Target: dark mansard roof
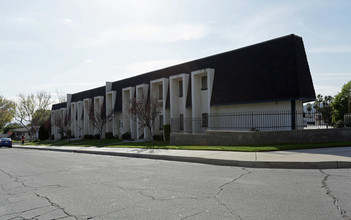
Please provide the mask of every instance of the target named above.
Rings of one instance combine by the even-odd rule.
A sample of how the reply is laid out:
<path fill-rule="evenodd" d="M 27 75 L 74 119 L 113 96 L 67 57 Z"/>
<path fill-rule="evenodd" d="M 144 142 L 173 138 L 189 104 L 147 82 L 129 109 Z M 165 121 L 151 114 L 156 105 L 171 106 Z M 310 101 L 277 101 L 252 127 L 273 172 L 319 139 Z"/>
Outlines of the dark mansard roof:
<path fill-rule="evenodd" d="M 64 102 L 62 103 L 53 104 L 52 106 L 52 110 L 57 110 L 62 108 L 66 108 L 67 104 L 66 102 Z"/>
<path fill-rule="evenodd" d="M 122 89 L 127 87 L 134 86 L 145 83 L 148 84 L 152 80 L 164 78 L 183 73 L 189 74 L 193 71 L 202 69 L 211 68 L 215 69 L 213 88 L 211 101 L 211 105 L 224 105 L 274 101 L 297 100 L 310 101 L 315 99 L 315 93 L 304 47 L 303 42 L 301 37 L 294 35 L 289 35 L 283 37 L 223 53 L 192 61 L 162 69 L 150 72 L 133 77 L 118 81 L 112 83 L 112 90 L 117 91 L 117 98 L 115 107 L 115 111 L 120 112 L 122 109 Z M 104 95 L 105 87 L 98 88 L 73 94 L 72 98 L 72 102 L 82 100 L 87 97 Z M 190 79 L 187 97 L 187 107 L 191 107 L 191 79 Z M 169 107 L 169 95 L 168 93 L 166 105 Z"/>

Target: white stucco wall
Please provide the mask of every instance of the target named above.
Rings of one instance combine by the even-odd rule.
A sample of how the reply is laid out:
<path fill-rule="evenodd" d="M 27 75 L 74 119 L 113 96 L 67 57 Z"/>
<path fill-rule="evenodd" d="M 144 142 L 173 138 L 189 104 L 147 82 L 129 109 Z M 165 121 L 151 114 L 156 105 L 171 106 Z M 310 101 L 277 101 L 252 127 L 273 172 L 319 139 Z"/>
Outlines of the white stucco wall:
<path fill-rule="evenodd" d="M 136 101 L 143 101 L 145 105 L 146 104 L 146 100 L 148 93 L 149 85 L 147 84 L 142 84 L 137 86 L 136 87 Z M 141 126 L 140 120 L 138 117 L 136 122 L 137 127 L 136 129 L 137 135 L 136 133 L 136 138 L 139 139 L 143 137 L 145 139 L 150 139 L 151 136 L 148 128 L 144 127 Z"/>
<path fill-rule="evenodd" d="M 205 113 L 210 114 L 211 112 L 210 104 L 211 100 L 213 84 L 215 70 L 210 68 L 205 68 L 207 69 L 198 70 L 191 72 L 192 100 L 192 132 L 195 133 L 203 132 L 207 128 L 202 127 L 202 114 Z M 203 90 L 201 81 L 203 76 L 207 76 L 207 89 Z"/>
<path fill-rule="evenodd" d="M 136 139 L 136 130 L 137 126 L 136 124 L 136 120 L 133 120 L 132 117 L 129 112 L 130 105 L 131 103 L 130 102 L 134 97 L 135 91 L 135 87 L 128 87 L 122 89 L 122 103 L 123 123 L 123 133 L 129 132 L 131 133 L 131 137 L 132 139 Z"/>
<path fill-rule="evenodd" d="M 211 109 L 211 126 L 210 126 L 212 130 L 248 130 L 252 129 L 263 130 L 271 130 L 275 129 L 286 130 L 291 130 L 291 101 L 283 101 L 281 102 L 268 102 L 262 103 L 244 104 L 234 105 L 212 106 Z M 296 125 L 296 129 L 303 129 L 303 121 L 302 114 L 298 114 L 295 120 Z M 296 101 L 296 110 L 298 111 L 302 109 L 302 101 Z"/>
<path fill-rule="evenodd" d="M 151 100 L 158 99 L 158 102 L 159 100 L 161 106 L 161 110 L 159 115 L 161 115 L 163 119 L 163 125 L 165 124 L 169 124 L 170 122 L 170 112 L 166 110 L 166 102 L 168 93 L 169 79 L 167 78 L 161 78 L 159 79 L 150 81 L 150 96 Z M 163 134 L 163 130 L 160 129 L 160 121 L 159 117 L 156 117 L 154 124 L 154 134 Z M 160 97 L 159 92 L 159 85 L 162 85 L 162 97 L 160 100 L 159 97 Z"/>
<path fill-rule="evenodd" d="M 83 138 L 86 135 L 93 135 L 93 127 L 92 120 L 90 118 L 90 114 L 92 102 L 92 99 L 90 98 L 88 98 L 83 100 L 83 109 L 84 113 L 83 122 Z"/>

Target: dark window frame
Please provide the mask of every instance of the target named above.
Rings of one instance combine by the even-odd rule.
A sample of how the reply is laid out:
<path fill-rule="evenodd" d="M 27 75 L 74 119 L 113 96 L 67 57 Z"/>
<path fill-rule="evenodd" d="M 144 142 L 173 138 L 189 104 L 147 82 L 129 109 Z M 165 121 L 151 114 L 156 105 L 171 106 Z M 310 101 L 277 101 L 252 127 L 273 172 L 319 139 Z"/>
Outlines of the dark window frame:
<path fill-rule="evenodd" d="M 158 97 L 159 99 L 163 99 L 163 86 L 164 85 L 160 84 L 158 86 L 158 94 L 159 92 Z"/>
<path fill-rule="evenodd" d="M 178 95 L 179 97 L 183 97 L 183 81 L 181 80 L 179 81 L 178 82 Z"/>
<path fill-rule="evenodd" d="M 201 123 L 202 127 L 208 127 L 208 113 L 202 113 Z"/>
<path fill-rule="evenodd" d="M 159 115 L 159 130 L 163 130 L 163 115 Z"/>
<path fill-rule="evenodd" d="M 208 78 L 206 74 L 205 76 L 202 76 L 201 79 L 201 90 L 207 90 L 208 88 L 208 84 L 207 86 L 208 82 Z"/>

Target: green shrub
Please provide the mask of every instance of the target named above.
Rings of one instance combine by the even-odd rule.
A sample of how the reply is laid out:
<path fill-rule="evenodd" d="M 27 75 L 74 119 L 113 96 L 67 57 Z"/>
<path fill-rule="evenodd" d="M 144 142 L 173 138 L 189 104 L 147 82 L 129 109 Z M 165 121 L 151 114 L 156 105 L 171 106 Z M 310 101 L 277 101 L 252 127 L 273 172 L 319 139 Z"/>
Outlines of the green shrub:
<path fill-rule="evenodd" d="M 130 140 L 131 138 L 131 133 L 129 132 L 125 132 L 127 133 L 122 134 L 122 139 L 125 140 Z"/>
<path fill-rule="evenodd" d="M 93 135 L 84 135 L 84 138 L 87 139 L 93 139 Z"/>
<path fill-rule="evenodd" d="M 163 141 L 163 135 L 162 134 L 160 135 L 157 134 L 153 136 L 153 139 L 156 141 Z"/>
<path fill-rule="evenodd" d="M 344 122 L 341 120 L 339 120 L 335 122 L 334 127 L 339 128 L 345 127 L 344 126 Z"/>
<path fill-rule="evenodd" d="M 100 134 L 95 134 L 94 137 L 94 139 L 98 139 L 99 141 L 100 137 Z"/>
<path fill-rule="evenodd" d="M 345 114 L 344 117 L 344 123 L 345 127 L 351 127 L 351 114 Z"/>
<path fill-rule="evenodd" d="M 70 131 L 72 130 L 67 130 L 67 136 L 64 138 L 68 139 L 68 137 L 71 137 L 72 132 Z"/>
<path fill-rule="evenodd" d="M 162 127 L 164 127 L 163 131 L 164 129 L 164 135 L 165 141 L 169 141 L 170 139 L 170 128 L 171 130 L 170 124 L 166 124 Z"/>
<path fill-rule="evenodd" d="M 113 132 L 106 132 L 105 136 L 107 140 L 108 139 L 114 139 Z"/>
<path fill-rule="evenodd" d="M 47 140 L 49 137 L 49 132 L 43 125 L 39 127 L 39 132 L 38 130 L 39 136 L 39 140 Z"/>

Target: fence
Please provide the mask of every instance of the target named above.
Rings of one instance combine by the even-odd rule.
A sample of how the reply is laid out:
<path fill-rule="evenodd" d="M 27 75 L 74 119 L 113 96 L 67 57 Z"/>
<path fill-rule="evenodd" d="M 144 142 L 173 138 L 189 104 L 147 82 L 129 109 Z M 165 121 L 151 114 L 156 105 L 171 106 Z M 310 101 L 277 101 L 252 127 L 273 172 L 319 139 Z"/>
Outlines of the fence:
<path fill-rule="evenodd" d="M 243 131 L 261 131 L 284 130 L 296 130 L 322 128 L 330 128 L 330 117 L 323 117 L 322 113 L 297 111 L 292 114 L 291 111 L 252 111 L 248 112 L 241 112 L 226 114 L 202 114 L 202 118 L 171 118 L 171 133 L 202 133 L 207 130 L 220 130 Z"/>

